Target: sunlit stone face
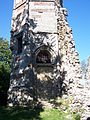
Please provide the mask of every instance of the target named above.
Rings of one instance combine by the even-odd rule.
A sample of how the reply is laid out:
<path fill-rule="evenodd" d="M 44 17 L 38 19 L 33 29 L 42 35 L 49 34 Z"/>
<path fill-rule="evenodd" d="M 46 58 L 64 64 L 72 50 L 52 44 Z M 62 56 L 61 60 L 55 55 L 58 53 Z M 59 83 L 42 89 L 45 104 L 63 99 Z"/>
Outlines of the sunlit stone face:
<path fill-rule="evenodd" d="M 16 5 L 17 4 L 21 1 L 23 0 L 15 0 Z"/>

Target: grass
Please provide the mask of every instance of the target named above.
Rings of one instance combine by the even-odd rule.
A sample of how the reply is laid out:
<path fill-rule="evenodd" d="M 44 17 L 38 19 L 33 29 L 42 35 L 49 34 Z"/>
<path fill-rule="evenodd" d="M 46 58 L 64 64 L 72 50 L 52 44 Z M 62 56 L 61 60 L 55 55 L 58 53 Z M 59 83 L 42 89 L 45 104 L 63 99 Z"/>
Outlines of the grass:
<path fill-rule="evenodd" d="M 67 113 L 63 111 L 61 111 L 57 109 L 45 109 L 44 111 L 40 113 L 40 115 L 42 119 L 43 120 L 80 120 L 80 115 L 79 114 L 75 114 Z"/>
<path fill-rule="evenodd" d="M 62 113 L 56 109 L 50 109 L 52 110 L 46 109 L 45 111 L 40 113 L 40 115 L 42 119 L 43 120 L 66 120 L 64 115 L 62 115 Z"/>
<path fill-rule="evenodd" d="M 16 107 L 10 108 L 0 107 L 0 120 L 80 120 L 80 116 L 78 114 L 76 115 L 77 114 L 69 115 L 70 114 L 57 110 L 59 109 L 53 109 L 55 108 L 51 109 L 44 109 L 44 110 L 40 108 L 36 108 L 32 109 L 30 108 Z"/>

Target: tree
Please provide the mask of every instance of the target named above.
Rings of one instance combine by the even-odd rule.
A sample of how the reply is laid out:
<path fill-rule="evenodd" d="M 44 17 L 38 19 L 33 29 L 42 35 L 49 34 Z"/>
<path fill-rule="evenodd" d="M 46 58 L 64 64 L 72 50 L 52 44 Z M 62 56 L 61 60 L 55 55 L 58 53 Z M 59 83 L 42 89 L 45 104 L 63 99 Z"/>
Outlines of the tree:
<path fill-rule="evenodd" d="M 8 41 L 2 38 L 0 38 L 0 105 L 6 105 L 7 101 L 7 92 L 9 87 L 10 75 L 10 71 L 11 57 L 11 52 L 9 48 L 9 44 Z"/>

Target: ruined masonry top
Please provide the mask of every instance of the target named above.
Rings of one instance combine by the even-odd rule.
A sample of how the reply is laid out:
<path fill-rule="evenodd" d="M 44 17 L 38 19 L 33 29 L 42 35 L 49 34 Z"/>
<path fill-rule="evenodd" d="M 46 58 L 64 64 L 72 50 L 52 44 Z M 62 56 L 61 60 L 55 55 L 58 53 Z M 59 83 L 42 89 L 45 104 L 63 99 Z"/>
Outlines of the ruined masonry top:
<path fill-rule="evenodd" d="M 22 32 L 22 27 L 25 23 L 27 18 L 27 15 L 30 21 L 29 23 L 33 24 L 32 25 L 33 32 L 44 32 L 53 33 L 57 33 L 57 7 L 55 6 L 61 6 L 61 8 L 63 3 L 62 0 L 58 1 L 60 0 L 35 0 L 37 1 L 33 0 L 34 1 L 26 0 L 14 0 L 14 6 L 12 20 L 12 31 L 14 31 L 15 33 L 15 31 L 19 33 L 21 30 Z M 50 17 L 47 17 L 48 16 Z"/>
<path fill-rule="evenodd" d="M 63 7 L 63 0 L 14 0 L 14 8 L 15 8 L 28 1 L 29 2 L 47 2 L 54 1 L 60 4 L 61 7 Z"/>

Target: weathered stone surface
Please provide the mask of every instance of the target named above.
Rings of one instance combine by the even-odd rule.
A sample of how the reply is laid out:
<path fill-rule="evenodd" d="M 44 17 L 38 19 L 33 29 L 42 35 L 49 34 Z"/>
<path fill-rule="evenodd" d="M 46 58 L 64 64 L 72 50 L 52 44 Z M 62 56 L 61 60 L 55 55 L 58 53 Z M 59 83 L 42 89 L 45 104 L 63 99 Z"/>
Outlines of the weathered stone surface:
<path fill-rule="evenodd" d="M 50 107 L 55 106 L 51 101 L 54 100 L 54 101 L 61 97 L 66 99 L 67 100 L 71 97 L 73 97 L 72 103 L 70 105 L 71 110 L 74 111 L 80 108 L 85 110 L 82 115 L 82 120 L 84 120 L 88 117 L 85 116 L 88 108 L 89 110 L 88 104 L 89 100 L 88 102 L 86 95 L 88 90 L 88 88 L 84 86 L 81 81 L 80 83 L 81 76 L 81 72 L 78 52 L 76 50 L 71 28 L 70 28 L 68 23 L 67 20 L 67 12 L 66 8 L 63 8 L 62 1 L 63 0 L 60 1 L 61 3 L 54 1 L 34 2 L 22 1 L 22 2 L 18 0 L 20 2 L 16 2 L 14 6 L 12 22 L 11 41 L 11 48 L 13 56 L 12 67 L 10 84 L 10 88 L 8 94 L 9 95 L 8 100 L 9 105 L 32 105 L 34 100 L 41 102 L 45 107 L 45 104 Z"/>
<path fill-rule="evenodd" d="M 90 56 L 87 61 L 87 68 L 86 75 L 86 79 L 90 80 Z"/>

